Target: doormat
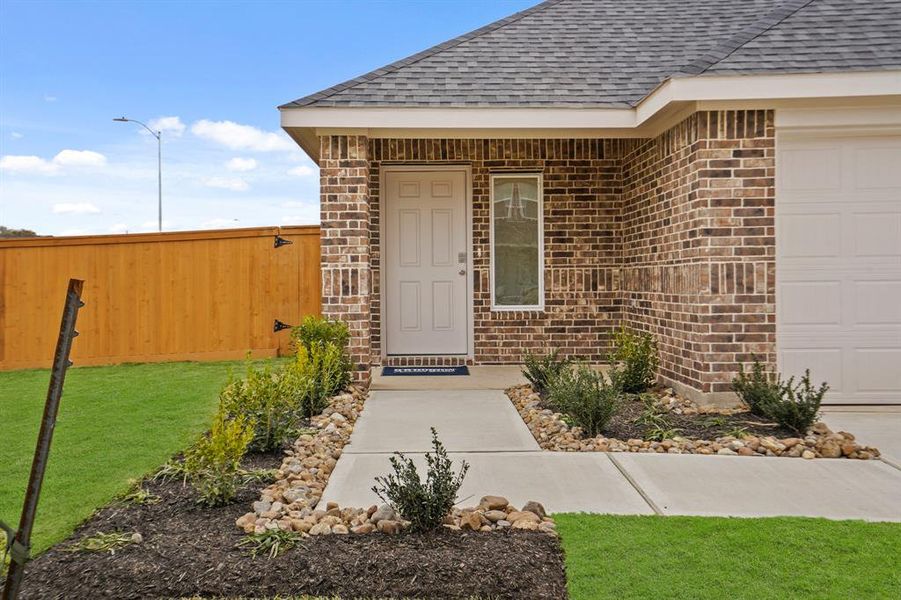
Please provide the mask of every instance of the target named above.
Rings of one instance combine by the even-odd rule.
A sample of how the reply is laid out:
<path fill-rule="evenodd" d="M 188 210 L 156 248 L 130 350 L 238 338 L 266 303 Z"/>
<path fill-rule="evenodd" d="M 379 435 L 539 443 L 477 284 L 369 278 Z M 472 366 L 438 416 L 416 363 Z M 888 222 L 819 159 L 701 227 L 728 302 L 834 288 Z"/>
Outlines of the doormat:
<path fill-rule="evenodd" d="M 469 376 L 469 371 L 467 366 L 459 366 L 443 367 L 439 366 L 429 367 L 412 366 L 410 367 L 383 367 L 382 372 L 382 376 Z"/>

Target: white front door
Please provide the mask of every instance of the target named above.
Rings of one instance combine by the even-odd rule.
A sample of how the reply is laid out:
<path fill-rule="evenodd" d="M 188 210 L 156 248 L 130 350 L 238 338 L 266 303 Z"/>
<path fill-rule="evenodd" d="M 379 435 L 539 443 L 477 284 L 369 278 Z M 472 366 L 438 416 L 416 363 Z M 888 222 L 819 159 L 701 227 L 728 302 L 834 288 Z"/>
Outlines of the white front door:
<path fill-rule="evenodd" d="M 783 133 L 777 141 L 776 246 L 777 297 L 777 349 L 780 368 L 788 375 L 800 375 L 808 367 L 815 385 L 825 380 L 831 387 L 823 402 L 868 404 L 901 402 L 901 135 L 870 135 L 806 133 Z"/>
<path fill-rule="evenodd" d="M 390 171 L 385 172 L 383 184 L 385 204 L 383 236 L 385 254 L 383 261 L 385 272 L 383 296 L 385 321 L 385 348 L 388 355 L 443 355 L 466 354 L 468 328 L 466 175 L 464 170 L 442 171 Z"/>

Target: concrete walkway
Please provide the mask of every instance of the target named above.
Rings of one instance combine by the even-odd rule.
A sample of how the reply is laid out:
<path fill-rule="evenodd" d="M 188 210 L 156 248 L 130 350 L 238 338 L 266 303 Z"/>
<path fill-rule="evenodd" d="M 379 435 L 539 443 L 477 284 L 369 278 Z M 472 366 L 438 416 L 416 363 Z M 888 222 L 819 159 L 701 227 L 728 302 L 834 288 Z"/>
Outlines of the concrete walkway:
<path fill-rule="evenodd" d="M 558 453 L 542 451 L 502 390 L 433 389 L 429 390 L 380 390 L 373 391 L 324 493 L 323 501 L 335 501 L 344 506 L 366 506 L 379 502 L 371 490 L 375 476 L 390 472 L 389 457 L 396 449 L 409 454 L 424 469 L 423 453 L 430 450 L 430 427 L 434 426 L 454 462 L 467 461 L 471 467 L 460 494 L 460 505 L 474 505 L 483 494 L 501 494 L 517 505 L 537 499 L 551 512 L 732 516 L 796 516 L 893 521 L 901 521 L 901 469 L 883 461 L 813 460 L 778 458 L 618 453 Z M 876 430 L 864 437 L 864 429 L 847 420 L 840 426 L 830 413 L 829 424 L 856 433 L 863 442 L 879 444 Z M 890 431 L 880 433 L 896 440 L 901 436 L 901 421 L 883 420 Z"/>

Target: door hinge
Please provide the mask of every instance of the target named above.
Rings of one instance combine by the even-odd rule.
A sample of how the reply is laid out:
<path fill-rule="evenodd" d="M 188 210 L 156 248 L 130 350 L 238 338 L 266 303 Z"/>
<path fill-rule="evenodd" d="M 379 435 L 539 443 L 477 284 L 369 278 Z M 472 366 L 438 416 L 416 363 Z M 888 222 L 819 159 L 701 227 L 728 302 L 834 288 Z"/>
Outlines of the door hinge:
<path fill-rule="evenodd" d="M 293 326 L 285 323 L 275 318 L 273 328 L 273 332 L 278 332 L 287 329 L 291 329 Z"/>
<path fill-rule="evenodd" d="M 274 248 L 278 248 L 282 246 L 287 245 L 293 244 L 293 241 L 289 240 L 276 234 L 274 242 Z"/>

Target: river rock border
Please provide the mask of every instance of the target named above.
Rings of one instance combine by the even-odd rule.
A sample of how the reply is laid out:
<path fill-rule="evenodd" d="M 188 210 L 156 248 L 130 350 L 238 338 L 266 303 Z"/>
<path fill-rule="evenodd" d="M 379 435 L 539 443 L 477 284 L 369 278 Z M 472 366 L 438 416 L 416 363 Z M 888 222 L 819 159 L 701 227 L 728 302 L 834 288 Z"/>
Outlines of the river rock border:
<path fill-rule="evenodd" d="M 353 387 L 349 392 L 334 397 L 322 414 L 311 419 L 310 432 L 300 436 L 286 455 L 277 473 L 275 482 L 264 489 L 259 500 L 253 503 L 252 510 L 236 519 L 236 526 L 249 534 L 261 534 L 269 530 L 295 531 L 304 536 L 375 533 L 396 534 L 411 527 L 409 521 L 404 521 L 388 504 L 366 508 L 341 508 L 337 503 L 328 502 L 323 510 L 318 505 L 328 480 L 350 437 L 355 423 L 363 408 L 366 392 Z M 533 531 L 556 535 L 556 526 L 540 503 L 531 501 L 519 509 L 500 496 L 489 495 L 482 498 L 476 507 L 454 508 L 444 521 L 444 528 L 457 531 L 495 531 L 509 529 Z"/>
<path fill-rule="evenodd" d="M 881 455 L 878 449 L 858 444 L 852 434 L 842 431 L 833 433 L 824 422 L 817 422 L 804 437 L 778 438 L 771 436 L 746 435 L 741 437 L 726 436 L 708 440 L 679 437 L 657 441 L 637 439 L 622 440 L 600 436 L 589 438 L 583 436 L 580 428 L 567 426 L 562 414 L 542 407 L 539 395 L 527 384 L 506 389 L 507 394 L 542 449 L 552 451 L 577 452 L 623 452 L 722 455 L 798 457 L 806 459 L 825 458 L 875 459 Z M 732 414 L 744 410 L 706 406 L 699 406 L 667 389 L 660 394 L 658 402 L 664 409 L 680 414 Z"/>

